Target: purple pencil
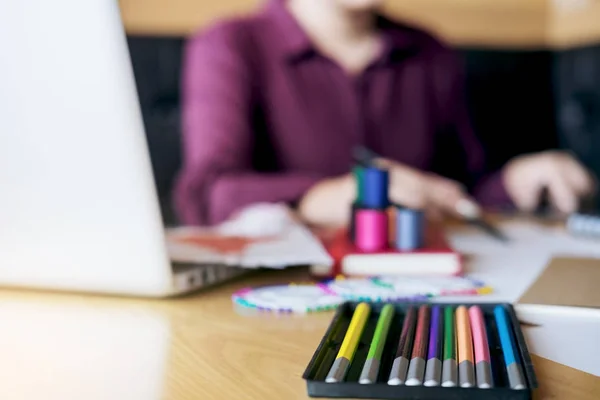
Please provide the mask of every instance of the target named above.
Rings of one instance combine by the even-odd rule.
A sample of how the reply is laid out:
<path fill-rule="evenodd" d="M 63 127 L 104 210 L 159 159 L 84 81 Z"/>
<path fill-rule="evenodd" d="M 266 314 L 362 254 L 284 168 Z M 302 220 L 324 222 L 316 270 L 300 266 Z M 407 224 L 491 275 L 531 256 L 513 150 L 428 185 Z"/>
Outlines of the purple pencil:
<path fill-rule="evenodd" d="M 439 386 L 441 383 L 443 340 L 442 330 L 443 326 L 443 315 L 439 306 L 435 306 L 432 308 L 431 321 L 427 362 L 424 383 L 425 386 Z"/>

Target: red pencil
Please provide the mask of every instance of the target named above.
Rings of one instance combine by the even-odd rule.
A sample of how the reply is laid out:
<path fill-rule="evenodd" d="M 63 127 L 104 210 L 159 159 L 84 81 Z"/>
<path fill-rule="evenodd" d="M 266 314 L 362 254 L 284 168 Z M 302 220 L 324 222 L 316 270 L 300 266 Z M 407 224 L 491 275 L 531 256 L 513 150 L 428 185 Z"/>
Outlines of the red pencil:
<path fill-rule="evenodd" d="M 430 314 L 430 310 L 428 306 L 424 305 L 420 307 L 418 316 L 417 327 L 413 349 L 412 356 L 409 367 L 407 376 L 406 385 L 411 386 L 421 385 L 423 383 L 426 360 L 425 360 L 427 351 L 429 336 Z"/>

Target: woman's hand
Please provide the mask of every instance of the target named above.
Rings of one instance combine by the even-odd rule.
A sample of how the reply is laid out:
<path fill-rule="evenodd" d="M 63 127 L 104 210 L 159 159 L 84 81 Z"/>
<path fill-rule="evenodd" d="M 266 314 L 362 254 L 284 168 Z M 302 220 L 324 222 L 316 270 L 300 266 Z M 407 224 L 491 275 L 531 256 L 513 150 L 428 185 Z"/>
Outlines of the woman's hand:
<path fill-rule="evenodd" d="M 524 211 L 532 211 L 538 206 L 543 189 L 547 189 L 552 203 L 560 212 L 569 213 L 576 211 L 579 199 L 592 193 L 595 189 L 595 181 L 591 175 L 576 159 L 566 152 L 551 151 L 517 157 L 507 164 L 503 172 L 504 184 L 509 195 L 517 207 Z"/>
<path fill-rule="evenodd" d="M 477 207 L 475 203 L 467 194 L 463 187 L 457 182 L 434 174 L 423 172 L 399 163 L 391 162 L 386 163 L 390 173 L 390 189 L 389 193 L 391 201 L 410 208 L 422 209 L 430 216 L 436 218 L 446 215 L 460 216 L 458 208 L 460 204 L 472 204 L 472 207 Z"/>
<path fill-rule="evenodd" d="M 356 183 L 352 174 L 348 174 L 340 177 L 323 180 L 312 187 L 302 198 L 298 206 L 298 212 L 303 221 L 310 225 L 330 227 L 337 227 L 346 225 L 350 218 L 352 204 L 356 196 Z"/>

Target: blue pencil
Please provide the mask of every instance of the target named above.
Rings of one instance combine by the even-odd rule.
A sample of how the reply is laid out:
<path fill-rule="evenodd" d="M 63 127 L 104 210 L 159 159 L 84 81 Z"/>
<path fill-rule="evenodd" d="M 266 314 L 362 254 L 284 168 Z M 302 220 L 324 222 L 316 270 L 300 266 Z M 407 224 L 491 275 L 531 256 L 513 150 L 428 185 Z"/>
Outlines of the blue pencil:
<path fill-rule="evenodd" d="M 524 389 L 526 387 L 523 376 L 520 363 L 514 349 L 515 349 L 509 323 L 507 318 L 506 309 L 502 306 L 497 306 L 494 310 L 495 317 L 501 345 L 504 357 L 510 387 L 513 389 Z"/>

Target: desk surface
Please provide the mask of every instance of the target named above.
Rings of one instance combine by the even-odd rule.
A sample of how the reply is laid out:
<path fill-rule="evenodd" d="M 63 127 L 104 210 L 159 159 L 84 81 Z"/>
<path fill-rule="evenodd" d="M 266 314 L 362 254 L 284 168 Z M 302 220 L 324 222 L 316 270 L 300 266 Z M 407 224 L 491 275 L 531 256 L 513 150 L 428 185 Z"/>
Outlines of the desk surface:
<path fill-rule="evenodd" d="M 436 33 L 454 45 L 508 48 L 554 48 L 559 49 L 600 42 L 600 1 L 593 0 L 397 0 L 388 0 L 386 4 L 387 12 L 394 17 L 415 23 Z M 181 0 L 119 0 L 125 25 L 129 33 L 136 34 L 185 36 L 217 19 L 233 15 L 241 15 L 256 9 L 264 0 L 221 0 L 217 1 Z"/>
<path fill-rule="evenodd" d="M 307 272 L 301 269 L 291 271 L 258 273 L 213 289 L 182 298 L 169 300 L 142 300 L 4 290 L 0 292 L 0 378 L 3 400 L 67 400 L 84 398 L 88 400 L 229 399 L 293 400 L 307 398 L 305 386 L 301 376 L 330 321 L 332 314 L 328 313 L 306 316 L 242 315 L 232 307 L 230 296 L 233 291 L 246 286 L 282 282 L 301 281 L 307 278 Z M 580 372 L 538 357 L 533 357 L 541 387 L 536 398 L 545 399 L 598 399 L 600 395 L 600 378 Z"/>

